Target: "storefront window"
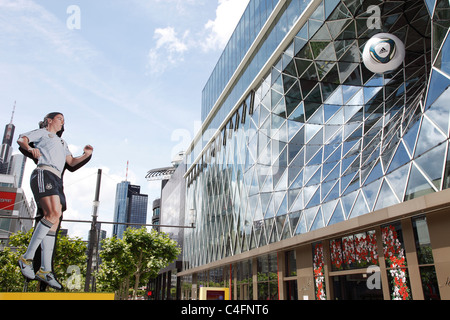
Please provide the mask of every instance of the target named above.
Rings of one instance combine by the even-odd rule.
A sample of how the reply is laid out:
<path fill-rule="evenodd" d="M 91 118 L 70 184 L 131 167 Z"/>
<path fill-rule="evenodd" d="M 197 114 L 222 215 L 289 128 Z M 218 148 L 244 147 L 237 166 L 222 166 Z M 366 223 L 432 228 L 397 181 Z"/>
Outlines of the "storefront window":
<path fill-rule="evenodd" d="M 408 300 L 412 299 L 411 291 L 410 289 L 406 258 L 403 243 L 402 231 L 400 223 L 394 223 L 382 226 L 382 234 L 383 250 L 386 263 L 389 286 L 392 301 L 393 300 Z"/>
<path fill-rule="evenodd" d="M 416 248 L 417 255 L 424 297 L 425 300 L 440 300 L 440 296 L 434 264 L 434 262 L 431 244 L 428 228 L 427 221 L 425 216 L 421 216 L 412 219 Z"/>
<path fill-rule="evenodd" d="M 324 263 L 323 248 L 322 242 L 313 244 L 313 269 L 314 273 L 315 295 L 315 300 L 326 300 L 325 279 Z"/>
<path fill-rule="evenodd" d="M 296 258 L 296 254 L 295 250 L 293 250 L 285 253 L 285 268 L 286 272 L 285 276 L 288 277 L 295 276 L 297 275 Z"/>
<path fill-rule="evenodd" d="M 371 265 L 378 265 L 378 260 L 377 245 L 375 231 L 368 231 L 336 239 L 330 241 L 330 250 L 332 271 L 337 271 L 361 268 L 366 268 Z"/>
<path fill-rule="evenodd" d="M 252 269 L 252 260 L 247 260 L 237 263 L 235 266 L 237 270 L 237 300 L 253 300 L 253 292 Z"/>
<path fill-rule="evenodd" d="M 277 257 L 277 253 L 273 254 L 270 254 L 266 256 L 260 257 L 257 260 L 257 267 L 258 271 L 257 275 L 258 287 L 258 300 L 278 300 L 278 278 Z"/>

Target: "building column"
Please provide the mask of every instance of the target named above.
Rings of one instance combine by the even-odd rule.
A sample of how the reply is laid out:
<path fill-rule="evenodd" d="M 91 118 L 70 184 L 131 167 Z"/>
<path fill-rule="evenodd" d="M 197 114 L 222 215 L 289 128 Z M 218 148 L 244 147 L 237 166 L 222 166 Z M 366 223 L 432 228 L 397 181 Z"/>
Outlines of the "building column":
<path fill-rule="evenodd" d="M 253 258 L 252 261 L 252 270 L 253 278 L 252 276 L 253 294 L 253 300 L 258 300 L 258 278 L 257 258 Z"/>
<path fill-rule="evenodd" d="M 297 278 L 298 290 L 298 296 L 299 300 L 314 300 L 315 292 L 314 288 L 313 265 L 312 246 L 309 244 L 300 247 L 296 249 Z"/>
<path fill-rule="evenodd" d="M 285 285 L 284 281 L 285 273 L 285 252 L 278 252 L 277 254 L 278 274 L 278 290 L 279 300 L 284 300 L 286 299 L 285 294 Z"/>

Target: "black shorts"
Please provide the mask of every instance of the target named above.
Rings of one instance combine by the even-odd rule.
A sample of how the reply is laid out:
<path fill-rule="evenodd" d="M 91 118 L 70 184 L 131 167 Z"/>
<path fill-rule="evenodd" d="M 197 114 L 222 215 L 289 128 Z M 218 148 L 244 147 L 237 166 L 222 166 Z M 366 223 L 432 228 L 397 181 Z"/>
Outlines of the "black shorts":
<path fill-rule="evenodd" d="M 50 171 L 44 169 L 36 168 L 32 173 L 30 183 L 33 194 L 36 202 L 39 207 L 40 198 L 41 199 L 45 197 L 57 195 L 60 197 L 60 201 L 62 206 L 62 211 L 66 211 L 66 199 L 64 193 L 62 180 L 56 175 Z"/>

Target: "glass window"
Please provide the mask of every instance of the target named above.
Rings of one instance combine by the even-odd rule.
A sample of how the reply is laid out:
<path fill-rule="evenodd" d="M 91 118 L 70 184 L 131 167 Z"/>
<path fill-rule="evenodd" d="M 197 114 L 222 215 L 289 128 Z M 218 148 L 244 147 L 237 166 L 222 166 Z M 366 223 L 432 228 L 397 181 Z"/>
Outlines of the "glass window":
<path fill-rule="evenodd" d="M 435 268 L 434 266 L 427 266 L 423 267 L 419 267 L 424 297 L 425 300 L 440 300 L 440 297 L 439 288 L 436 275 Z"/>
<path fill-rule="evenodd" d="M 416 245 L 416 250 L 419 264 L 430 264 L 434 263 L 433 258 L 432 250 L 430 240 L 426 218 L 425 216 L 421 216 L 412 220 L 413 224 L 415 241 Z"/>
<path fill-rule="evenodd" d="M 270 254 L 266 256 L 260 257 L 257 260 L 257 266 L 258 274 L 257 272 L 258 290 L 258 300 L 278 300 L 278 278 L 277 257 L 277 253 L 273 254 Z"/>
<path fill-rule="evenodd" d="M 429 233 L 427 223 L 426 216 L 421 216 L 412 219 L 413 228 L 417 255 L 418 260 L 423 292 L 425 300 L 440 300 L 439 286 L 438 286 L 435 268 L 432 264 L 434 263 Z"/>
<path fill-rule="evenodd" d="M 253 300 L 253 291 L 252 268 L 252 260 L 247 260 L 237 263 L 235 266 L 237 270 L 237 300 Z"/>
<path fill-rule="evenodd" d="M 293 250 L 285 253 L 285 266 L 286 272 L 285 276 L 288 277 L 295 276 L 297 275 L 296 258 L 296 252 L 297 251 Z"/>

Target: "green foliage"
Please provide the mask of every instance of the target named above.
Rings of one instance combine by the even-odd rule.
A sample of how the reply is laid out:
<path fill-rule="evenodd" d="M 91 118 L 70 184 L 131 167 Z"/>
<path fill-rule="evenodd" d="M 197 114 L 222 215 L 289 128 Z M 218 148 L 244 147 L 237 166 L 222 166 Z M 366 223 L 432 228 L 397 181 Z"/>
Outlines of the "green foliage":
<path fill-rule="evenodd" d="M 10 236 L 8 244 L 0 253 L 0 292 L 20 292 L 23 290 L 24 280 L 17 264 L 19 257 L 24 254 L 31 239 L 33 228 L 28 233 L 19 232 Z M 64 285 L 71 275 L 67 273 L 69 266 L 77 266 L 82 274 L 86 267 L 86 244 L 79 238 L 72 238 L 59 236 L 57 241 L 54 262 L 54 270 L 57 278 L 64 286 L 66 291 L 71 290 Z M 37 281 L 32 281 L 29 286 L 29 291 L 36 291 Z"/>
<path fill-rule="evenodd" d="M 127 296 L 131 281 L 134 286 L 134 296 L 136 296 L 139 287 L 146 284 L 149 279 L 157 276 L 158 272 L 175 260 L 180 253 L 177 242 L 169 238 L 168 234 L 156 232 L 155 230 L 149 231 L 144 227 L 139 229 L 129 228 L 124 232 L 123 239 L 111 238 L 103 240 L 102 245 L 102 250 L 100 254 L 102 261 L 100 269 L 97 275 L 97 288 L 106 291 L 117 291 L 121 297 Z"/>

